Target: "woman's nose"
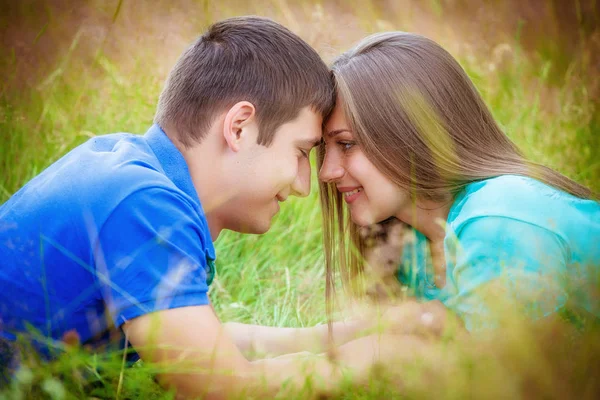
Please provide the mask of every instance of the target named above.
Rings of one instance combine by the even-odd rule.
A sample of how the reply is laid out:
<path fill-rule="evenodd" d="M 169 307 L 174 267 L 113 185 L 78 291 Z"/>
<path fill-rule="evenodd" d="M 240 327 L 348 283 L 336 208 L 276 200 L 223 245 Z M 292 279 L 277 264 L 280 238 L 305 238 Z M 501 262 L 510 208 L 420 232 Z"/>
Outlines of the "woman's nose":
<path fill-rule="evenodd" d="M 337 181 L 342 178 L 345 173 L 345 170 L 342 164 L 340 163 L 338 158 L 330 153 L 325 155 L 324 161 L 319 172 L 319 179 L 324 182 L 328 183 Z"/>

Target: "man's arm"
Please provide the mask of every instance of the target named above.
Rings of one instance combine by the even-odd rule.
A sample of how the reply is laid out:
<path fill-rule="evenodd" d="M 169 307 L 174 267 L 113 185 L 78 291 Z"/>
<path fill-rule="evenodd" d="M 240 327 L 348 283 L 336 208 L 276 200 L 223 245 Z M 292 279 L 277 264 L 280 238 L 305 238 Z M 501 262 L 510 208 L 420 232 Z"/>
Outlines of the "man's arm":
<path fill-rule="evenodd" d="M 140 316 L 126 323 L 123 328 L 129 340 L 144 360 L 155 363 L 160 363 L 163 368 L 159 379 L 164 385 L 175 389 L 179 395 L 192 398 L 197 397 L 218 399 L 250 393 L 270 397 L 282 390 L 285 385 L 296 393 L 305 388 L 307 397 L 334 393 L 345 373 L 349 373 L 358 381 L 364 381 L 369 374 L 371 365 L 376 361 L 387 362 L 393 357 L 402 355 L 407 350 L 396 337 L 376 336 L 365 337 L 345 344 L 337 350 L 335 364 L 324 354 L 309 356 L 305 354 L 249 362 L 230 339 L 209 306 L 195 306 L 166 310 Z M 410 351 L 414 352 L 415 346 L 411 345 Z M 305 385 L 309 379 L 311 385 Z"/>
<path fill-rule="evenodd" d="M 375 333 L 398 334 L 409 334 L 438 337 L 453 324 L 458 327 L 461 325 L 439 301 L 420 303 L 411 300 L 392 306 L 382 307 L 368 306 L 364 305 L 362 311 L 352 320 L 334 322 L 332 334 L 333 343 L 329 343 L 328 325 L 319 325 L 307 328 L 286 328 L 244 324 L 235 322 L 230 322 L 223 324 L 225 331 L 241 351 L 248 357 L 276 356 L 306 351 L 314 353 L 326 352 L 331 346 L 335 348 L 353 340 Z"/>
<path fill-rule="evenodd" d="M 326 352 L 331 344 L 329 342 L 328 326 L 323 324 L 305 328 L 298 328 L 276 327 L 227 322 L 223 326 L 226 333 L 242 352 L 248 357 L 277 356 L 292 353 L 305 352 L 318 353 Z M 358 318 L 350 321 L 338 321 L 333 324 L 333 346 L 336 347 L 365 335 L 369 331 L 370 325 L 366 320 Z"/>

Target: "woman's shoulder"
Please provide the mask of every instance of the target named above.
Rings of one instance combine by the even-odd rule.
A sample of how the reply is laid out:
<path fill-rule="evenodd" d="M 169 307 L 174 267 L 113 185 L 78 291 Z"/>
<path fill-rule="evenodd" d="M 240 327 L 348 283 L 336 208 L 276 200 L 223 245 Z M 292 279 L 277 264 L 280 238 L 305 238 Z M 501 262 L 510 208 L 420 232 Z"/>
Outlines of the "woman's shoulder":
<path fill-rule="evenodd" d="M 465 191 L 466 196 L 476 195 L 473 199 L 484 198 L 489 198 L 497 196 L 507 197 L 509 199 L 522 200 L 528 198 L 535 198 L 543 196 L 548 196 L 556 198 L 557 196 L 574 197 L 569 194 L 533 178 L 525 176 L 515 175 L 503 175 L 479 181 L 473 182 L 466 186 Z"/>
<path fill-rule="evenodd" d="M 573 222 L 579 219 L 588 220 L 596 215 L 600 217 L 600 206 L 597 202 L 581 199 L 563 191 L 530 177 L 513 175 L 504 175 L 471 183 L 457 196 L 449 213 L 448 224 L 456 231 L 464 224 L 474 219 L 485 217 L 496 217 L 536 225 L 552 231 L 559 231 L 561 226 L 569 221 Z"/>

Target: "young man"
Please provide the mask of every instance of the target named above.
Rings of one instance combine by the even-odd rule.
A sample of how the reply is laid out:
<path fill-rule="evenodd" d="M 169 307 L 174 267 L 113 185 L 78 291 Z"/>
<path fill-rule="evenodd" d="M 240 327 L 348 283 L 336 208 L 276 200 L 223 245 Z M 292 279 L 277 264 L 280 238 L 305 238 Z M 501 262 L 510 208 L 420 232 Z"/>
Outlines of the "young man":
<path fill-rule="evenodd" d="M 283 329 L 229 324 L 225 330 L 212 310 L 207 294 L 214 272 L 215 251 L 212 243 L 224 228 L 247 233 L 266 233 L 280 204 L 291 195 L 307 196 L 310 186 L 309 152 L 321 139 L 322 118 L 332 109 L 334 93 L 329 71 L 316 52 L 290 31 L 266 18 L 244 17 L 217 22 L 182 55 L 170 75 L 160 97 L 154 124 L 144 136 L 121 133 L 96 137 L 71 151 L 23 187 L 0 208 L 0 337 L 10 341 L 31 326 L 40 334 L 34 337 L 41 351 L 52 357 L 54 343 L 74 331 L 83 343 L 99 347 L 107 342 L 112 326 L 123 332 L 141 357 L 150 361 L 186 364 L 191 370 L 162 374 L 161 381 L 186 396 L 225 396 L 246 390 L 273 395 L 287 379 L 300 386 L 310 375 L 325 378 L 313 389 L 326 392 L 333 389 L 341 377 L 338 366 L 345 367 L 364 378 L 381 343 L 369 336 L 338 347 L 336 366 L 323 355 L 308 360 L 298 355 L 249 362 L 240 351 L 251 345 L 273 353 L 298 352 L 314 337 L 324 351 L 327 329 Z M 364 326 L 340 324 L 336 330 L 336 344 L 351 341 Z"/>

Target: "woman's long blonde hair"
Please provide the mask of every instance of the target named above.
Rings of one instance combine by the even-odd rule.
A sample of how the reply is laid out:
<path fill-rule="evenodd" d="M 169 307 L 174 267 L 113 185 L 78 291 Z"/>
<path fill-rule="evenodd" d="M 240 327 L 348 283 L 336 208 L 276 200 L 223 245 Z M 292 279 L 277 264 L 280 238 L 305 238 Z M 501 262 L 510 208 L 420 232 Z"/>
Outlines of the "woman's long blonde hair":
<path fill-rule="evenodd" d="M 358 144 L 368 159 L 393 182 L 414 197 L 450 203 L 464 187 L 472 182 L 507 174 L 529 176 L 581 198 L 590 198 L 592 194 L 589 189 L 546 167 L 526 160 L 514 143 L 501 130 L 473 84 L 456 60 L 434 41 L 419 35 L 401 32 L 389 32 L 370 36 L 362 40 L 357 46 L 343 54 L 334 62 L 332 69 L 346 118 Z M 361 273 L 365 245 L 359 234 L 358 228 L 350 219 L 340 194 L 332 183 L 320 182 L 327 275 L 327 298 L 330 306 L 334 287 L 334 272 L 339 270 L 346 287 Z M 324 158 L 324 146 L 318 150 L 318 169 L 322 166 Z"/>

